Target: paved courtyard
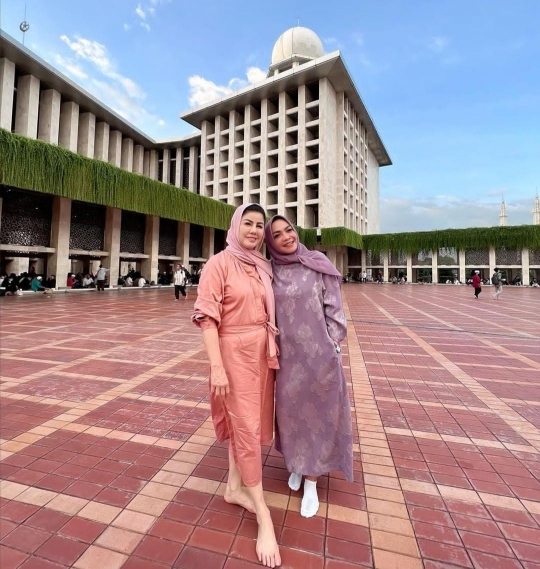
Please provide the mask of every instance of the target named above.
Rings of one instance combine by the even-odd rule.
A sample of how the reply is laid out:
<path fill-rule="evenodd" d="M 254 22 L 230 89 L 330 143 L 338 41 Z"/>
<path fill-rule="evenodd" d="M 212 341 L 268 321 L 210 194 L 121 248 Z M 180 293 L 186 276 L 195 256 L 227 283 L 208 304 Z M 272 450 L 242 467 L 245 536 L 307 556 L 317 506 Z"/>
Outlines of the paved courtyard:
<path fill-rule="evenodd" d="M 1 299 L 2 393 L 0 399 L 0 456 L 1 500 L 0 565 L 2 569 L 170 569 L 248 569 L 258 567 L 254 552 L 255 522 L 253 516 L 222 499 L 227 465 L 227 448 L 215 443 L 209 413 L 207 389 L 208 366 L 199 331 L 189 322 L 194 297 L 174 303 L 171 290 L 127 291 Z M 350 569 L 369 566 L 379 569 L 540 569 L 540 290 L 505 288 L 501 301 L 493 301 L 488 288 L 476 302 L 469 287 L 348 285 L 344 286 L 350 335 L 343 351 L 355 423 L 355 481 L 349 484 L 336 474 L 320 479 L 321 510 L 309 521 L 299 515 L 300 493 L 289 491 L 283 461 L 271 448 L 265 448 L 264 481 L 281 548 L 284 567 L 298 569 Z"/>

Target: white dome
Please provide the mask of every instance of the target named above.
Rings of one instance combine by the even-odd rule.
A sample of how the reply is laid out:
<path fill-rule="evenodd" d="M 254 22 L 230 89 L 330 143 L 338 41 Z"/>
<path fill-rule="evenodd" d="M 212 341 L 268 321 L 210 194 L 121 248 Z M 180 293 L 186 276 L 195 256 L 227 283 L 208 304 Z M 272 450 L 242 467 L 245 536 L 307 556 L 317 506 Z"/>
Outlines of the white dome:
<path fill-rule="evenodd" d="M 324 50 L 322 42 L 315 32 L 307 28 L 298 26 L 285 31 L 278 39 L 275 44 L 272 53 L 272 66 L 294 56 L 298 56 L 315 59 L 324 55 Z"/>

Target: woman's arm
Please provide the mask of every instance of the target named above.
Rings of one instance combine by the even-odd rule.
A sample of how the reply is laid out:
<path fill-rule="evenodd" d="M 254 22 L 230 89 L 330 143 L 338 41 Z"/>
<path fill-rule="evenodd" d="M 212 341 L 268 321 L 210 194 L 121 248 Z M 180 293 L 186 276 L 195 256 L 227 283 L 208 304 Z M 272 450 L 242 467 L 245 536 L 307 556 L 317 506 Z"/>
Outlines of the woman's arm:
<path fill-rule="evenodd" d="M 328 275 L 323 275 L 323 296 L 325 320 L 329 336 L 338 344 L 342 342 L 346 337 L 347 331 L 346 319 L 343 310 L 341 294 L 341 290 L 338 278 Z"/>
<path fill-rule="evenodd" d="M 207 325 L 203 329 L 202 335 L 203 339 L 210 363 L 210 377 L 211 393 L 217 396 L 226 397 L 229 393 L 229 382 L 223 364 L 219 343 L 218 330 L 216 326 Z"/>

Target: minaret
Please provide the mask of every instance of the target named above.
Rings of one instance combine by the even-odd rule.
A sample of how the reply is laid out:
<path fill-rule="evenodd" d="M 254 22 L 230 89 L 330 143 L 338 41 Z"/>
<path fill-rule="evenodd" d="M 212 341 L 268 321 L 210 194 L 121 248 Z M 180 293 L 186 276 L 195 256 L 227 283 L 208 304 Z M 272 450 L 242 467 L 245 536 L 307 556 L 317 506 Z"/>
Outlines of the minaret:
<path fill-rule="evenodd" d="M 503 198 L 501 202 L 501 207 L 499 217 L 499 225 L 502 226 L 506 226 L 508 225 L 508 221 L 505 203 Z"/>
<path fill-rule="evenodd" d="M 533 211 L 533 225 L 540 225 L 540 199 L 538 193 L 536 193 L 536 194 Z"/>

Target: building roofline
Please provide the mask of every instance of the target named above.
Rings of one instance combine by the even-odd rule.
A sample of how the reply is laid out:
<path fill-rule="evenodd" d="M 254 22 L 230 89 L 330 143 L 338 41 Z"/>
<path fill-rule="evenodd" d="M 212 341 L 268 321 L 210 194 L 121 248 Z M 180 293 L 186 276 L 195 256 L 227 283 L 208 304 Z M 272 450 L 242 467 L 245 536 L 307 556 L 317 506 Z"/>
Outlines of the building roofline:
<path fill-rule="evenodd" d="M 176 143 L 182 146 L 201 137 L 199 132 L 182 137 L 175 137 L 164 140 L 155 140 L 140 130 L 68 77 L 5 32 L 0 29 L 0 58 L 4 57 L 12 62 L 23 72 L 35 76 L 47 88 L 55 89 L 64 97 L 76 103 L 86 112 L 90 112 L 95 115 L 97 121 L 103 121 L 109 124 L 112 130 L 120 130 L 124 136 L 133 139 L 134 143 L 142 145 L 147 149 L 158 147 L 165 147 Z"/>
<path fill-rule="evenodd" d="M 195 108 L 190 109 L 180 115 L 182 119 L 197 128 L 201 128 L 202 122 L 221 114 L 277 95 L 279 92 L 303 85 L 322 78 L 327 77 L 338 92 L 343 91 L 352 103 L 374 142 L 372 150 L 381 166 L 391 165 L 392 161 L 362 100 L 339 51 L 335 51 L 270 77 L 256 84 L 245 87 L 230 94 Z"/>

